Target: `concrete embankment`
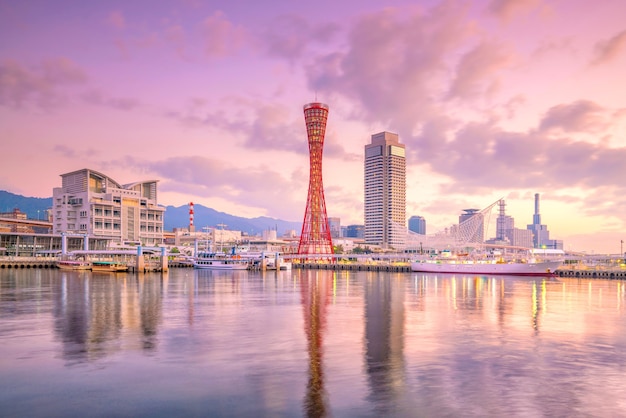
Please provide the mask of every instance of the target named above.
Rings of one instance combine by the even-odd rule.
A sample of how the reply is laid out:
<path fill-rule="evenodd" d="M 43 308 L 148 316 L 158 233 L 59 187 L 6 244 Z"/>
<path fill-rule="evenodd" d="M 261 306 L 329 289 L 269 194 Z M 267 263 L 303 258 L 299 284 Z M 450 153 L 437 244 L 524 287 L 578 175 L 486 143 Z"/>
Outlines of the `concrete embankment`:
<path fill-rule="evenodd" d="M 39 269 L 56 268 L 55 259 L 37 258 L 9 258 L 0 260 L 0 269 Z"/>
<path fill-rule="evenodd" d="M 557 269 L 556 274 L 560 277 L 592 278 L 606 279 L 621 280 L 626 280 L 626 270 L 622 269 Z"/>
<path fill-rule="evenodd" d="M 348 264 L 340 263 L 293 263 L 291 267 L 298 269 L 330 270 L 353 271 L 368 271 L 391 272 L 410 272 L 411 270 L 409 265 L 396 265 L 374 264 L 368 264 L 352 263 Z"/>

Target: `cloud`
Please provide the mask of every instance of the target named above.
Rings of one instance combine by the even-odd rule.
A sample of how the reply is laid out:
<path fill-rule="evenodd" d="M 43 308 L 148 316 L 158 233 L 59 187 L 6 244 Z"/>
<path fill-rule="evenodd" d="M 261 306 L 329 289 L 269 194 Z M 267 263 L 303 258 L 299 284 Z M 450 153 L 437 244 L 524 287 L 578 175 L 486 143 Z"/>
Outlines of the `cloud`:
<path fill-rule="evenodd" d="M 513 61 L 513 56 L 502 45 L 486 42 L 478 45 L 470 51 L 463 55 L 457 66 L 455 77 L 452 82 L 447 96 L 451 98 L 470 99 L 474 98 L 482 93 L 495 91 L 498 82 L 497 75 L 498 71 L 505 67 Z"/>
<path fill-rule="evenodd" d="M 121 11 L 111 11 L 105 20 L 105 23 L 110 26 L 116 29 L 123 29 L 126 27 L 126 23 L 125 18 Z"/>
<path fill-rule="evenodd" d="M 597 43 L 594 48 L 594 56 L 592 60 L 592 65 L 599 65 L 613 60 L 623 52 L 626 47 L 626 30 L 623 30 L 612 37 L 606 40 L 601 41 Z"/>
<path fill-rule="evenodd" d="M 427 125 L 419 136 L 407 139 L 407 148 L 413 149 L 420 161 L 427 162 L 432 170 L 451 179 L 443 191 L 447 193 L 472 194 L 501 189 L 508 190 L 531 188 L 557 188 L 613 186 L 624 191 L 623 180 L 626 176 L 626 147 L 611 147 L 603 143 L 593 143 L 575 140 L 568 137 L 553 138 L 549 132 L 539 129 L 522 132 L 509 132 L 490 122 L 465 124 L 459 129 L 454 128 L 452 122 L 443 119 L 439 124 Z M 554 111 L 550 108 L 545 117 L 554 116 Z M 571 122 L 574 127 L 577 122 Z"/>
<path fill-rule="evenodd" d="M 221 11 L 217 11 L 212 15 L 206 18 L 201 24 L 201 28 L 204 45 L 204 51 L 207 56 L 212 57 L 222 57 L 234 54 L 243 44 L 246 37 L 246 33 L 243 27 L 235 25 L 227 19 L 225 15 Z"/>
<path fill-rule="evenodd" d="M 48 108 L 61 104 L 66 100 L 63 89 L 73 85 L 79 85 L 85 83 L 87 79 L 86 73 L 77 65 L 69 59 L 62 57 L 44 60 L 40 64 L 30 67 L 13 60 L 5 60 L 0 63 L 0 105 L 17 108 L 27 105 L 35 105 Z"/>
<path fill-rule="evenodd" d="M 540 130 L 550 130 L 559 129 L 565 132 L 573 133 L 577 132 L 596 133 L 601 132 L 607 129 L 610 123 L 606 110 L 594 102 L 587 100 L 580 100 L 569 104 L 562 104 L 550 108 L 540 123 Z"/>
<path fill-rule="evenodd" d="M 270 56 L 284 58 L 292 62 L 301 57 L 306 53 L 309 46 L 312 42 L 325 43 L 330 41 L 339 30 L 339 26 L 334 23 L 325 23 L 315 24 L 310 22 L 301 16 L 292 14 L 277 16 L 268 25 L 268 29 L 262 33 L 261 40 Z"/>
<path fill-rule="evenodd" d="M 198 156 L 174 157 L 158 161 L 143 161 L 128 157 L 123 164 L 130 164 L 138 169 L 150 172 L 164 181 L 173 183 L 172 189 L 204 198 L 218 197 L 248 207 L 252 201 L 259 207 L 266 209 L 269 215 L 285 219 L 291 219 L 303 209 L 301 201 L 307 197 L 298 196 L 297 190 L 306 190 L 305 184 L 293 177 L 288 179 L 272 168 L 265 165 L 259 165 L 255 167 L 239 167 L 223 161 Z M 295 195 L 295 199 L 290 196 Z"/>
<path fill-rule="evenodd" d="M 185 29 L 180 25 L 173 25 L 166 28 L 164 34 L 164 39 L 173 46 L 177 53 L 180 58 L 184 58 L 186 49 L 186 40 Z"/>
<path fill-rule="evenodd" d="M 260 151 L 282 151 L 300 154 L 308 154 L 307 135 L 303 117 L 301 113 L 296 113 L 291 109 L 280 103 L 270 103 L 232 99 L 228 100 L 221 100 L 222 104 L 228 102 L 232 105 L 229 112 L 222 109 L 215 111 L 205 111 L 206 104 L 205 100 L 191 99 L 188 108 L 184 111 L 169 111 L 166 116 L 173 118 L 190 127 L 197 128 L 212 128 L 226 131 L 237 134 L 242 138 L 242 144 L 246 149 Z M 354 156 L 347 153 L 344 148 L 335 141 L 328 140 L 330 136 L 327 131 L 324 152 L 324 157 L 354 159 Z"/>
<path fill-rule="evenodd" d="M 503 20 L 508 20 L 516 16 L 528 13 L 542 4 L 542 0 L 492 0 L 487 9 Z"/>
<path fill-rule="evenodd" d="M 139 101 L 131 98 L 127 98 L 109 97 L 102 92 L 98 90 L 91 90 L 86 92 L 82 95 L 82 99 L 87 103 L 100 106 L 104 106 L 109 107 L 120 110 L 130 110 L 135 108 L 139 105 Z"/>
<path fill-rule="evenodd" d="M 426 12 L 407 13 L 393 8 L 361 16 L 350 29 L 346 48 L 332 53 L 318 55 L 305 66 L 309 88 L 330 95 L 339 94 L 356 103 L 354 114 L 358 119 L 386 124 L 391 130 L 409 132 L 439 112 L 440 101 L 449 90 L 451 57 L 458 56 L 463 51 L 476 44 L 476 30 L 472 21 L 468 18 L 466 6 L 451 2 L 445 2 Z M 456 71 L 457 85 L 455 93 L 464 93 L 463 87 L 475 87 L 479 85 L 479 70 L 471 68 L 475 73 L 467 77 Z M 490 57 L 497 58 L 501 63 L 502 50 L 492 46 L 477 51 L 489 50 Z M 460 69 L 468 68 L 471 55 Z"/>

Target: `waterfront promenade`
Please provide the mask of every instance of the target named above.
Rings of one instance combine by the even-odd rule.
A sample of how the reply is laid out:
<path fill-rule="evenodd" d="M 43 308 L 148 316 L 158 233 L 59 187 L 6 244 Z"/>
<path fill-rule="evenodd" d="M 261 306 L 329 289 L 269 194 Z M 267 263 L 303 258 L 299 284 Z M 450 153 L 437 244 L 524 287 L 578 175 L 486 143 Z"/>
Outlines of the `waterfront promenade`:
<path fill-rule="evenodd" d="M 389 259 L 376 261 L 347 261 L 341 260 L 327 263 L 303 262 L 292 262 L 292 269 L 350 271 L 397 272 L 411 272 L 409 261 L 394 261 Z M 557 270 L 554 274 L 560 277 L 591 278 L 618 280 L 626 280 L 626 266 L 617 260 L 613 262 L 609 261 L 598 264 L 597 261 L 581 260 L 575 264 L 566 264 Z M 55 263 L 57 259 L 53 257 L 0 257 L 0 269 L 41 269 L 56 268 Z M 144 272 L 156 272 L 161 271 L 161 262 L 147 260 L 144 265 Z M 173 259 L 167 263 L 169 268 L 192 268 L 190 264 L 177 261 Z M 130 268 L 132 272 L 138 272 L 136 268 Z M 137 263 L 130 263 L 132 267 Z"/>

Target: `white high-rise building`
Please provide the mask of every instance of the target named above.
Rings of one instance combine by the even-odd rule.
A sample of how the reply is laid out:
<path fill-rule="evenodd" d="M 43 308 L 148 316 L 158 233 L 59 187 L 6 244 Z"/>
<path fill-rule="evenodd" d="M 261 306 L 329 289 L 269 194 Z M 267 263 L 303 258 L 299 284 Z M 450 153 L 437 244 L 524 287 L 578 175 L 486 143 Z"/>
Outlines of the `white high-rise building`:
<path fill-rule="evenodd" d="M 364 205 L 365 225 L 364 238 L 366 244 L 379 245 L 383 248 L 392 248 L 397 249 L 404 246 L 406 235 L 406 168 L 405 145 L 400 143 L 397 134 L 386 132 L 381 132 L 371 136 L 371 143 L 365 146 L 364 173 L 364 187 L 365 194 Z"/>

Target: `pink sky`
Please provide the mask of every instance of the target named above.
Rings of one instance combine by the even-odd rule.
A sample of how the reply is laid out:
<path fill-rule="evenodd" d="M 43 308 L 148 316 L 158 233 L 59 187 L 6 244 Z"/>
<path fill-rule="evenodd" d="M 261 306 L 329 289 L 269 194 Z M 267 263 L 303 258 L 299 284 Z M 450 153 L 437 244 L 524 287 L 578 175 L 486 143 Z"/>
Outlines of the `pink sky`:
<path fill-rule="evenodd" d="M 619 253 L 621 239 L 626 240 L 626 27 L 626 2 L 617 0 L 361 1 L 346 2 L 240 1 L 0 1 L 0 189 L 29 196 L 51 197 L 53 188 L 60 186 L 60 174 L 83 168 L 95 169 L 122 183 L 158 178 L 160 204 L 180 206 L 191 201 L 239 216 L 267 216 L 301 222 L 308 185 L 308 153 L 302 106 L 317 99 L 331 106 L 324 152 L 324 184 L 328 215 L 340 217 L 343 225 L 363 222 L 363 148 L 371 134 L 385 130 L 398 133 L 407 150 L 407 216 L 424 215 L 429 234 L 456 222 L 463 208 L 484 208 L 503 196 L 518 228 L 532 222 L 534 193 L 540 193 L 542 221 L 548 225 L 552 239 L 563 239 L 566 249 L 602 253 Z"/>

